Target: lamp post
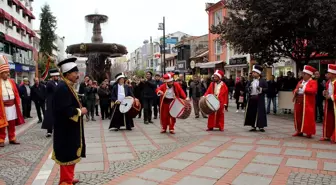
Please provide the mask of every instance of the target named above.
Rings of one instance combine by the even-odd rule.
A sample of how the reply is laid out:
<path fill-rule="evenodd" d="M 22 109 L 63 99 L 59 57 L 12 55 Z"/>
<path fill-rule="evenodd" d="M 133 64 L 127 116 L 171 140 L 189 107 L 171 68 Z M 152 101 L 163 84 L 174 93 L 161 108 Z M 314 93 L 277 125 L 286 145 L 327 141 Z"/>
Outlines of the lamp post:
<path fill-rule="evenodd" d="M 165 62 L 165 44 L 166 46 L 165 41 L 165 17 L 163 17 L 163 22 L 161 23 L 159 23 L 159 27 L 158 30 L 162 30 L 163 32 L 163 37 L 161 49 L 161 52 L 163 56 L 163 74 L 167 73 L 166 72 L 165 65 L 166 67 Z"/>

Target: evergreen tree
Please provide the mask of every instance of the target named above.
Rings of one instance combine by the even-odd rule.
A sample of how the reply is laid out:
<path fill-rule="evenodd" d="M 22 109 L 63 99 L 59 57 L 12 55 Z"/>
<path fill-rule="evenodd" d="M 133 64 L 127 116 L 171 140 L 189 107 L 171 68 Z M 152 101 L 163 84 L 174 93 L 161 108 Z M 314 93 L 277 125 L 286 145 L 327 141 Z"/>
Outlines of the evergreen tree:
<path fill-rule="evenodd" d="M 260 59 L 262 64 L 266 62 L 270 64 L 274 62 L 281 57 L 289 57 L 298 63 L 298 69 L 302 69 L 303 65 L 314 59 L 328 58 L 332 58 L 336 56 L 336 3 L 329 0 L 237 0 L 223 1 L 228 12 L 222 23 L 216 26 L 212 26 L 211 32 L 215 34 L 219 34 L 220 38 L 223 43 L 229 43 L 232 48 L 237 52 L 242 53 L 250 53 L 255 59 Z"/>

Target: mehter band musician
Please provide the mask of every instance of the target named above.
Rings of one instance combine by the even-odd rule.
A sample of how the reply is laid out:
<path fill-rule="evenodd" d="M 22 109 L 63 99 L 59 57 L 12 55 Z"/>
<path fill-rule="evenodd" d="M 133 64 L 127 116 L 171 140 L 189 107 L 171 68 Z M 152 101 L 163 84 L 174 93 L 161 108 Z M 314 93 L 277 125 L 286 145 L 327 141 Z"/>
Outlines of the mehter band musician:
<path fill-rule="evenodd" d="M 130 130 L 134 127 L 134 123 L 132 117 L 128 116 L 124 113 L 121 113 L 120 110 L 121 103 L 125 98 L 129 96 L 134 98 L 133 92 L 132 91 L 128 85 L 125 85 L 125 80 L 126 76 L 122 73 L 120 73 L 115 76 L 116 82 L 113 86 L 112 88 L 111 97 L 111 101 L 112 117 L 109 128 L 110 130 L 114 128 L 116 132 L 117 131 L 121 128 L 119 127 L 125 126 L 126 130 Z M 136 98 L 135 101 L 139 103 L 139 102 Z"/>
<path fill-rule="evenodd" d="M 335 118 L 335 112 L 336 108 L 335 106 L 336 94 L 335 90 L 336 84 L 336 65 L 334 64 L 328 64 L 327 78 L 329 79 L 327 83 L 326 84 L 325 90 L 323 91 L 323 95 L 326 99 L 325 103 L 325 107 L 323 125 L 323 131 L 321 141 L 330 141 L 335 142 L 335 135 L 336 131 L 335 126 L 336 123 Z"/>
<path fill-rule="evenodd" d="M 77 58 L 70 58 L 60 62 L 58 65 L 61 69 L 62 77 L 63 81 L 59 81 L 52 102 L 52 107 L 54 120 L 54 140 L 53 144 L 54 150 L 51 158 L 58 164 L 60 165 L 60 185 L 71 185 L 79 182 L 74 176 L 75 165 L 80 161 L 82 157 L 85 157 L 86 149 L 84 133 L 83 115 L 87 114 L 87 110 L 82 106 L 74 87 L 75 84 L 79 78 L 77 65 L 75 62 Z"/>
<path fill-rule="evenodd" d="M 305 65 L 303 71 L 303 80 L 299 81 L 293 93 L 295 94 L 293 99 L 295 103 L 294 106 L 294 124 L 296 132 L 293 136 L 303 136 L 303 133 L 305 133 L 309 139 L 316 133 L 315 112 L 315 105 L 316 101 L 315 100 L 317 92 L 317 82 L 311 78 L 312 76 L 316 70 L 316 69 L 309 65 Z"/>
<path fill-rule="evenodd" d="M 228 90 L 227 86 L 223 83 L 221 79 L 224 77 L 224 72 L 220 70 L 216 70 L 213 76 L 213 83 L 212 81 L 204 96 L 207 96 L 208 94 L 212 94 L 215 95 L 218 99 L 220 103 L 220 107 L 217 112 L 214 113 L 209 115 L 208 120 L 208 127 L 207 131 L 211 131 L 215 128 L 219 128 L 220 131 L 224 131 L 224 110 L 227 110 L 228 106 Z"/>
<path fill-rule="evenodd" d="M 10 72 L 10 68 L 6 56 L 0 54 L 0 147 L 5 147 L 6 130 L 7 128 L 8 138 L 10 144 L 16 144 L 14 145 L 20 144 L 16 138 L 15 127 L 25 123 L 24 118 L 21 112 L 20 107 L 20 97 L 15 81 L 9 78 Z"/>
<path fill-rule="evenodd" d="M 249 95 L 248 103 L 246 108 L 245 121 L 244 125 L 246 126 L 250 126 L 253 128 L 249 131 L 256 131 L 256 127 L 257 129 L 258 127 L 261 132 L 265 132 L 264 128 L 267 127 L 267 118 L 265 104 L 265 94 L 267 91 L 268 85 L 266 81 L 262 78 L 261 79 L 261 74 L 263 70 L 263 67 L 258 65 L 254 65 L 252 70 L 252 74 L 253 80 L 247 84 L 248 91 Z"/>
<path fill-rule="evenodd" d="M 172 73 L 168 73 L 163 76 L 164 80 L 165 83 L 160 86 L 160 87 L 156 89 L 156 93 L 161 96 L 160 97 L 160 120 L 162 128 L 161 133 L 166 133 L 168 127 L 169 127 L 169 131 L 171 134 L 175 134 L 174 127 L 176 120 L 176 119 L 171 116 L 169 112 L 169 108 L 170 104 L 174 99 L 175 98 L 180 98 L 185 100 L 187 97 L 179 83 L 175 82 L 173 76 L 175 75 Z"/>

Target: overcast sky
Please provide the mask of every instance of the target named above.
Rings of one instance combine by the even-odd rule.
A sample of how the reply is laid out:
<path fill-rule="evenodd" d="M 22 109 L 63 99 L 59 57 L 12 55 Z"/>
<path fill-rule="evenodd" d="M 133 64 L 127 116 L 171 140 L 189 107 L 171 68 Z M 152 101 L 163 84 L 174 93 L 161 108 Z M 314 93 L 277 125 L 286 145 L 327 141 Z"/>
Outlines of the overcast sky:
<path fill-rule="evenodd" d="M 166 16 L 166 33 L 171 33 L 177 31 L 181 31 L 194 36 L 202 35 L 208 33 L 208 15 L 205 10 L 205 2 L 217 2 L 220 0 L 35 0 L 33 2 L 34 14 L 37 18 L 34 22 L 34 29 L 39 29 L 39 15 L 42 7 L 45 3 L 49 4 L 53 13 L 57 18 L 57 27 L 56 35 L 65 36 L 66 41 L 66 45 L 84 42 L 91 42 L 92 30 L 92 26 L 85 23 L 84 16 L 96 12 L 109 16 L 109 20 L 107 24 L 102 25 L 102 29 L 104 42 L 113 43 L 117 43 L 125 45 L 130 53 L 140 46 L 145 39 L 149 40 L 150 35 L 155 39 L 162 35 L 162 31 L 157 30 L 159 22 L 162 22 L 162 17 Z"/>

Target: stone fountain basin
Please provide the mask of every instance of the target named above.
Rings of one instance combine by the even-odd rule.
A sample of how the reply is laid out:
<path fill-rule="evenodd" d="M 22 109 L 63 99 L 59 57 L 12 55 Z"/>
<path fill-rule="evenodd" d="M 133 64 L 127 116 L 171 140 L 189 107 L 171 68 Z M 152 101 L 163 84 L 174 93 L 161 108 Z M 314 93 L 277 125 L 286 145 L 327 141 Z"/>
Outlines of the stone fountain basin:
<path fill-rule="evenodd" d="M 82 56 L 87 56 L 94 53 L 110 56 L 108 57 L 119 57 L 127 54 L 128 53 L 126 47 L 122 45 L 113 43 L 80 43 L 82 44 L 77 44 L 71 45 L 67 47 L 66 52 L 73 55 Z"/>

